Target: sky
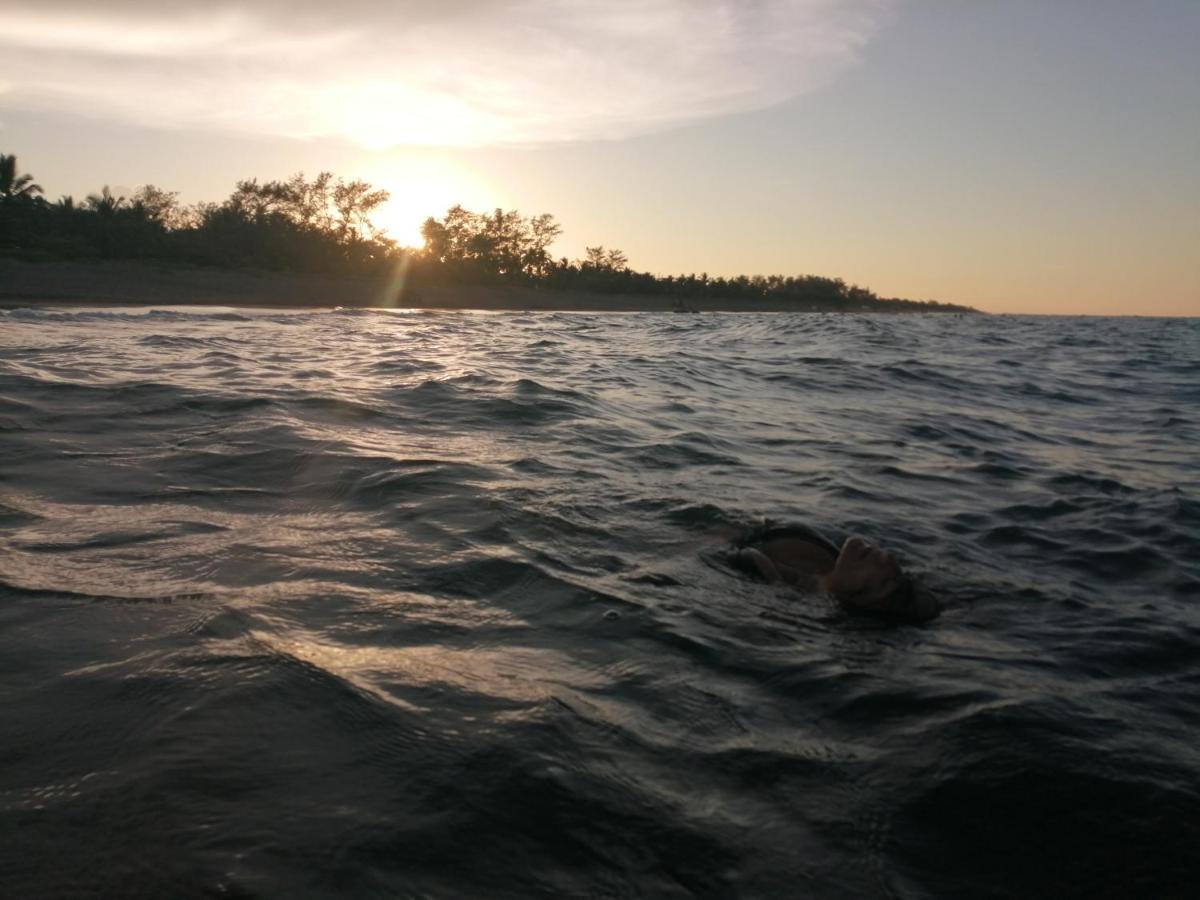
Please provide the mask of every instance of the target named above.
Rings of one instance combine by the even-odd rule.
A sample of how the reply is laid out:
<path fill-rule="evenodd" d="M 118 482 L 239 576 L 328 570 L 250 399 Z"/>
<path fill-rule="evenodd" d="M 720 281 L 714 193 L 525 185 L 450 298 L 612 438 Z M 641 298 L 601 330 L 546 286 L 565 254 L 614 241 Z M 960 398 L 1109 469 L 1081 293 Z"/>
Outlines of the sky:
<path fill-rule="evenodd" d="M 1200 0 L 502 0 L 104 0 L 3 0 L 0 36 L 0 152 L 15 154 L 51 198 L 152 184 L 179 192 L 183 202 L 224 199 L 241 178 L 271 179 L 324 170 L 368 180 L 393 194 L 376 222 L 403 243 L 416 244 L 420 221 L 453 205 L 553 213 L 564 229 L 555 254 L 575 258 L 595 244 L 622 249 L 634 268 L 664 274 L 813 274 L 840 277 L 888 296 L 960 302 L 991 312 L 1200 316 Z"/>

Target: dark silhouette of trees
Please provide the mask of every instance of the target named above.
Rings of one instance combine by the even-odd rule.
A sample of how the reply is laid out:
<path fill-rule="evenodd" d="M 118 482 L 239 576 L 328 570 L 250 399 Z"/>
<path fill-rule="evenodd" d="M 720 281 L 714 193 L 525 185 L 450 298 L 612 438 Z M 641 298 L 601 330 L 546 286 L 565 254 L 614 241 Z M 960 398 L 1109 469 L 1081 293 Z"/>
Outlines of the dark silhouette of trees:
<path fill-rule="evenodd" d="M 389 198 L 388 193 L 359 180 L 347 182 L 323 171 L 309 181 L 301 172 L 286 180 L 260 183 L 255 179 L 238 182 L 232 195 L 222 204 L 200 204 L 182 216 L 188 227 L 176 230 L 186 238 L 183 242 L 186 257 L 196 262 L 301 271 L 348 271 L 383 261 L 395 250 L 394 243 L 382 235 L 372 224 L 369 217 Z"/>
<path fill-rule="evenodd" d="M 0 154 L 0 246 L 6 244 L 18 247 L 28 247 L 36 232 L 39 213 L 45 204 L 42 187 L 34 182 L 31 174 L 18 174 L 16 155 Z"/>
<path fill-rule="evenodd" d="M 17 159 L 15 155 L 0 154 L 0 201 L 7 205 L 17 203 L 31 203 L 43 193 L 42 187 L 34 182 L 30 174 L 17 175 Z"/>
<path fill-rule="evenodd" d="M 346 182 L 329 172 L 321 172 L 309 182 L 301 172 L 284 181 L 271 181 L 261 184 L 255 179 L 238 182 L 235 190 L 223 207 L 240 218 L 260 224 L 274 220 L 285 221 L 303 231 L 317 231 L 334 234 L 344 243 L 378 238 L 379 234 L 370 221 L 370 215 L 389 199 L 389 194 L 360 180 Z"/>
<path fill-rule="evenodd" d="M 586 259 L 580 262 L 580 267 L 596 271 L 619 272 L 628 270 L 628 259 L 622 251 L 615 249 L 607 249 L 602 246 L 585 248 Z"/>
<path fill-rule="evenodd" d="M 370 215 L 389 199 L 389 192 L 379 189 L 375 189 L 366 182 L 359 180 L 344 183 L 340 180 L 334 184 L 331 197 L 331 203 L 337 215 L 336 226 L 339 238 L 345 244 L 353 244 L 367 240 L 378 239 L 381 234 L 370 221 Z"/>
<path fill-rule="evenodd" d="M 458 279 L 530 281 L 545 278 L 554 263 L 548 249 L 562 231 L 549 213 L 526 219 L 516 211 L 505 211 L 498 208 L 489 214 L 473 213 L 456 204 L 448 210 L 443 221 L 430 216 L 421 227 L 425 244 L 421 255 L 422 259 Z"/>
<path fill-rule="evenodd" d="M 104 185 L 100 193 L 87 195 L 85 208 L 95 213 L 102 218 L 110 218 L 115 217 L 117 213 L 127 207 L 125 196 L 114 196 L 108 185 Z"/>
<path fill-rule="evenodd" d="M 295 272 L 364 275 L 390 272 L 403 261 L 411 284 L 489 284 L 668 298 L 676 308 L 688 308 L 691 301 L 773 302 L 784 308 L 834 311 L 897 310 L 966 310 L 950 304 L 881 298 L 861 287 L 821 276 L 762 276 L 710 277 L 707 273 L 667 276 L 635 271 L 623 251 L 602 246 L 586 247 L 583 260 L 554 259 L 549 250 L 563 230 L 550 213 L 525 218 L 516 209 L 477 213 L 455 204 L 441 219 L 430 217 L 423 224 L 421 249 L 401 249 L 374 226 L 370 218 L 388 198 L 388 193 L 360 180 L 345 181 L 325 171 L 309 179 L 302 173 L 277 181 L 242 180 L 224 202 L 181 206 L 176 193 L 147 184 L 128 197 L 115 195 L 107 185 L 80 204 L 68 195 L 48 204 L 30 174 L 18 174 L 15 156 L 0 154 L 0 252 L 32 259 L 95 258 L 153 259 L 194 264 Z"/>
<path fill-rule="evenodd" d="M 179 229 L 184 226 L 186 220 L 178 202 L 178 193 L 166 191 L 149 184 L 136 191 L 129 201 L 131 207 L 138 216 L 156 224 L 166 231 Z"/>

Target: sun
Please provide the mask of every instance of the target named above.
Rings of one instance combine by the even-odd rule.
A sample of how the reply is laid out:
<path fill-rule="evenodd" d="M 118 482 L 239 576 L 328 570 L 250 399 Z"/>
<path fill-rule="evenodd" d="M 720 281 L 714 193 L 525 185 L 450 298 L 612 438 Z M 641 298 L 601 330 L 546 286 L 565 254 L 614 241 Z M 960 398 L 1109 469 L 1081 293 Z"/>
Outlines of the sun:
<path fill-rule="evenodd" d="M 478 211 L 487 211 L 500 203 L 496 194 L 478 174 L 443 158 L 412 154 L 388 154 L 388 160 L 373 164 L 362 176 L 373 185 L 387 190 L 391 197 L 372 217 L 373 224 L 402 246 L 419 247 L 424 243 L 420 233 L 421 224 L 429 217 L 442 217 L 449 208 L 456 204 Z"/>

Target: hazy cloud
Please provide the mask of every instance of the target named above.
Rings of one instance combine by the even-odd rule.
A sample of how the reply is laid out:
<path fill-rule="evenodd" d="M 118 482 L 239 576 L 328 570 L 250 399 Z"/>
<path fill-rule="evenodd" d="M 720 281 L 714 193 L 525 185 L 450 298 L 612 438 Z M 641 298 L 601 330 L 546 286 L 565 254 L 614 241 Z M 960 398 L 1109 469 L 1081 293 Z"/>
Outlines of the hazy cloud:
<path fill-rule="evenodd" d="M 0 99 L 6 107 L 103 117 L 153 126 L 213 129 L 301 137 L 339 135 L 366 145 L 531 143 L 631 136 L 679 123 L 772 105 L 817 87 L 850 63 L 883 20 L 892 0 L 445 0 L 438 2 L 276 0 L 201 2 L 122 0 L 19 0 L 6 4 L 0 42 Z"/>

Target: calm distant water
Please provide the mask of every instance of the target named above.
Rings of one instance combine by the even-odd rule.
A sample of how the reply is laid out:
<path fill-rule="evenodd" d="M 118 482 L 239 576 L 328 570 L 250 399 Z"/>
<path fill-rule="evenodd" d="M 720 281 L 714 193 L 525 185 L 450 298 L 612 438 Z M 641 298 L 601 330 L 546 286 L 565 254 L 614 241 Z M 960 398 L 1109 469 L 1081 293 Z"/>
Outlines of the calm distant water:
<path fill-rule="evenodd" d="M 7 897 L 1192 897 L 1200 876 L 1200 323 L 1183 320 L 880 316 L 19 310 L 0 314 L 0 895 Z M 837 538 L 857 530 L 895 549 L 945 600 L 945 614 L 929 626 L 891 626 L 842 614 L 828 601 L 749 582 L 704 561 L 725 530 L 766 517 L 806 520 Z"/>

